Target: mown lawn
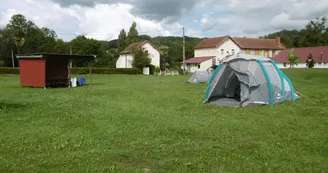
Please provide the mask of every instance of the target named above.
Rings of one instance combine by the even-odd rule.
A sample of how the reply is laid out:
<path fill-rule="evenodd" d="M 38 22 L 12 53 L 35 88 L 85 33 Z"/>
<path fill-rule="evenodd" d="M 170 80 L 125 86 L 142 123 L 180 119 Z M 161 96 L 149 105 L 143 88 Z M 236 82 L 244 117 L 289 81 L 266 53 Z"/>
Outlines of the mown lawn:
<path fill-rule="evenodd" d="M 94 172 L 144 172 L 145 167 L 153 172 L 195 172 L 236 173 L 275 172 L 297 173 L 306 172 L 327 172 L 328 168 L 328 70 L 308 69 L 294 69 L 286 71 L 298 91 L 306 96 L 294 103 L 287 102 L 283 104 L 271 106 L 244 108 L 226 108 L 203 104 L 206 84 L 186 84 L 188 76 L 168 77 L 116 75 L 97 76 L 93 78 L 94 85 L 90 88 L 86 86 L 78 88 L 46 89 L 27 88 L 19 86 L 19 76 L 5 75 L 0 76 L 0 173 L 19 172 L 25 173 L 34 172 L 64 172 L 71 173 Z"/>

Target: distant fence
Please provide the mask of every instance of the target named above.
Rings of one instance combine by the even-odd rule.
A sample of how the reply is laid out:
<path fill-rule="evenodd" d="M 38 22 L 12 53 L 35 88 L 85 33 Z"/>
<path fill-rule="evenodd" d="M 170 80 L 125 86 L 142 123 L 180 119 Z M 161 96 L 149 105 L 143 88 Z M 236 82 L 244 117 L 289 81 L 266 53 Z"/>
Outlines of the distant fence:
<path fill-rule="evenodd" d="M 142 74 L 142 70 L 141 69 L 133 68 L 91 68 L 92 70 L 92 74 L 132 74 L 130 75 L 137 74 Z M 1 67 L 0 68 L 0 74 L 19 74 L 19 68 Z M 77 67 L 71 69 L 72 74 L 88 74 L 90 68 L 86 67 Z"/>

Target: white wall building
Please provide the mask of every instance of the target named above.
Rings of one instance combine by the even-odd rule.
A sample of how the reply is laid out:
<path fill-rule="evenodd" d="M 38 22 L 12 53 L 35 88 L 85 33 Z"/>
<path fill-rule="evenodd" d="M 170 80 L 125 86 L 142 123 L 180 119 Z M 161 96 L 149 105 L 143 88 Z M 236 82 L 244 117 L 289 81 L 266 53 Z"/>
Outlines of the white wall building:
<path fill-rule="evenodd" d="M 133 57 L 132 53 L 133 49 L 138 48 L 143 48 L 149 52 L 151 60 L 151 64 L 157 67 L 160 67 L 160 55 L 159 51 L 155 48 L 147 41 L 143 41 L 141 42 L 137 42 L 130 45 L 124 50 L 121 53 L 116 63 L 116 68 L 133 68 L 132 65 Z"/>
<path fill-rule="evenodd" d="M 186 60 L 185 64 L 187 72 L 192 73 L 199 69 L 205 70 L 209 70 L 208 69 L 213 66 L 212 59 L 216 57 L 213 56 L 209 56 L 205 57 L 197 57 L 191 58 L 187 60 Z M 183 69 L 183 63 L 181 63 L 181 69 Z"/>
<path fill-rule="evenodd" d="M 288 60 L 289 52 L 293 52 L 298 58 L 298 63 L 297 65 L 293 65 L 292 68 L 308 68 L 306 63 L 308 59 L 309 54 L 312 54 L 312 56 L 315 62 L 314 68 L 328 68 L 328 46 L 321 46 L 317 47 L 308 47 L 296 48 L 284 50 L 282 51 L 272 58 L 276 63 L 279 68 L 290 68 L 289 62 Z"/>
<path fill-rule="evenodd" d="M 270 39 L 248 38 L 234 37 L 226 36 L 222 36 L 224 37 L 219 37 L 206 39 L 201 42 L 195 47 L 194 52 L 195 58 L 202 57 L 208 57 L 213 56 L 212 65 L 216 65 L 220 63 L 220 60 L 229 55 L 241 53 L 266 56 L 267 57 L 271 57 L 277 54 L 284 49 L 286 49 L 284 45 L 280 43 L 280 38 L 278 37 L 275 39 Z"/>

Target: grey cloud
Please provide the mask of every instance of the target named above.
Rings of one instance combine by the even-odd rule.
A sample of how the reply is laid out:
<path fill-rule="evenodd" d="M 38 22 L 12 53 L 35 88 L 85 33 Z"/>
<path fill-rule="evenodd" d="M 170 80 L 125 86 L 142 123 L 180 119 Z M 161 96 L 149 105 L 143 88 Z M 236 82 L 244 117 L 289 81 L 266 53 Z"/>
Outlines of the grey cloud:
<path fill-rule="evenodd" d="M 197 0 L 178 0 L 180 1 L 174 0 L 142 0 L 135 4 L 132 5 L 136 6 L 132 9 L 132 12 L 143 17 L 151 19 L 160 20 L 170 17 L 176 20 L 185 11 L 192 8 L 196 4 Z"/>
<path fill-rule="evenodd" d="M 136 15 L 147 19 L 159 21 L 163 21 L 163 19 L 166 19 L 165 22 L 170 23 L 177 21 L 184 11 L 188 11 L 188 10 L 193 8 L 200 0 L 95 0 L 97 1 L 91 0 L 51 0 L 58 3 L 62 6 L 80 5 L 83 6 L 92 6 L 98 3 L 101 4 L 127 3 L 133 5 L 132 13 Z"/>
<path fill-rule="evenodd" d="M 67 7 L 73 5 L 89 6 L 93 6 L 97 3 L 106 4 L 123 3 L 128 2 L 133 0 L 51 0 L 54 2 L 58 3 L 62 6 Z"/>

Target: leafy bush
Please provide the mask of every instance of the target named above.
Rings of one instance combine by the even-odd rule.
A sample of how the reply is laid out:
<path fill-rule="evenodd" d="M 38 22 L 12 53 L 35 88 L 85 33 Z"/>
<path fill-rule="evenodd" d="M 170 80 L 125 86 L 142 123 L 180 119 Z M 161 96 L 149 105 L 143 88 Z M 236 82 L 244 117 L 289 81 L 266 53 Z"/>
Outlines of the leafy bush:
<path fill-rule="evenodd" d="M 0 60 L 0 67 L 4 67 L 4 62 Z"/>
<path fill-rule="evenodd" d="M 109 69 L 107 74 L 142 74 L 142 70 L 137 68 L 111 68 Z"/>
<path fill-rule="evenodd" d="M 78 68 L 73 68 L 71 69 L 71 73 L 76 74 L 88 74 L 89 72 L 89 68 L 77 67 Z"/>
<path fill-rule="evenodd" d="M 92 68 L 92 74 L 140 74 L 143 72 L 139 69 L 133 68 Z M 75 74 L 89 74 L 89 68 L 85 67 L 80 67 L 78 68 L 72 68 L 72 73 Z"/>
<path fill-rule="evenodd" d="M 5 67 L 0 67 L 0 74 L 19 74 L 19 68 Z"/>
<path fill-rule="evenodd" d="M 123 68 L 92 68 L 92 74 L 142 74 L 142 72 L 140 69 L 132 68 L 127 69 Z M 0 74 L 19 74 L 19 68 L 1 67 L 0 68 Z M 72 74 L 89 74 L 89 68 L 85 67 L 79 67 L 77 68 L 72 68 L 71 71 Z"/>
<path fill-rule="evenodd" d="M 308 55 L 308 58 L 306 64 L 308 68 L 313 68 L 315 64 L 315 62 L 311 53 Z"/>
<path fill-rule="evenodd" d="M 154 70 L 156 70 L 156 66 L 155 66 L 151 64 L 152 65 L 148 65 L 149 69 L 149 73 L 153 75 L 156 71 Z"/>

